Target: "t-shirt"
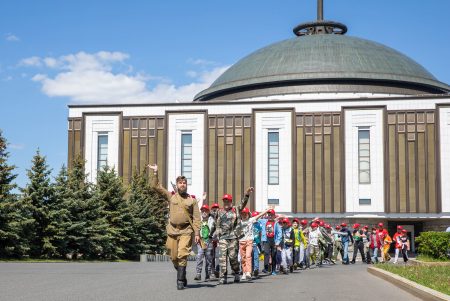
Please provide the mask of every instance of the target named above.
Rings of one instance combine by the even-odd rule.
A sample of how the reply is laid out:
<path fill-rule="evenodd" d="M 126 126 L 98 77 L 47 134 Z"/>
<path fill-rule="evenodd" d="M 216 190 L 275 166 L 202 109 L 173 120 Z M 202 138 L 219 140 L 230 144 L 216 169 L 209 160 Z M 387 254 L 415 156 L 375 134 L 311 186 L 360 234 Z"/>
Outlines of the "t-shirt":
<path fill-rule="evenodd" d="M 267 221 L 266 226 L 266 236 L 269 238 L 274 238 L 275 234 L 275 222 L 273 221 Z"/>
<path fill-rule="evenodd" d="M 294 247 L 300 247 L 300 232 L 298 228 L 294 228 L 293 230 L 294 234 Z"/>
<path fill-rule="evenodd" d="M 317 230 L 310 231 L 309 234 L 309 242 L 312 246 L 313 245 L 317 246 L 319 241 L 319 237 L 321 234 L 319 229 L 315 229 Z"/>
<path fill-rule="evenodd" d="M 254 230 L 254 223 L 256 219 L 253 217 L 245 221 L 243 220 L 241 220 L 240 226 L 242 230 L 243 236 L 239 241 L 253 241 L 254 235 L 253 228 Z"/>

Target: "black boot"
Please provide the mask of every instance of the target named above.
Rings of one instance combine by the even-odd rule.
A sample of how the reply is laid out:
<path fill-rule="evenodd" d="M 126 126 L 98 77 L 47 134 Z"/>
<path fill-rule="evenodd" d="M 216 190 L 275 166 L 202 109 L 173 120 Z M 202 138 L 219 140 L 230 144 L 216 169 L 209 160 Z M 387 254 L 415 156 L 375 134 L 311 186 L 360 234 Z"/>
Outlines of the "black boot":
<path fill-rule="evenodd" d="M 182 266 L 184 267 L 181 267 L 183 271 L 183 274 L 182 279 L 184 287 L 188 286 L 187 285 L 186 270 L 186 266 Z"/>
<path fill-rule="evenodd" d="M 186 268 L 184 267 L 178 267 L 177 274 L 177 289 L 180 290 L 184 289 L 183 274 L 183 268 Z"/>

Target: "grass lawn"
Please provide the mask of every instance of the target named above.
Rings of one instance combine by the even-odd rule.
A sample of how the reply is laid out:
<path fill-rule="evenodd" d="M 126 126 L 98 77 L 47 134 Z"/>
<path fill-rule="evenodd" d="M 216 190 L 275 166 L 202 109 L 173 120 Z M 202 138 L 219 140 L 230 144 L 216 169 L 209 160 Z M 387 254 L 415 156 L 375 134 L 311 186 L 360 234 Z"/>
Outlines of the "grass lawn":
<path fill-rule="evenodd" d="M 450 259 L 446 259 L 444 260 L 440 259 L 436 259 L 430 256 L 424 255 L 418 255 L 416 259 L 420 261 L 427 262 L 450 262 Z"/>
<path fill-rule="evenodd" d="M 410 280 L 448 295 L 450 295 L 450 267 L 446 266 L 423 266 L 403 265 L 381 264 L 377 264 L 375 267 L 380 268 L 393 273 Z"/>

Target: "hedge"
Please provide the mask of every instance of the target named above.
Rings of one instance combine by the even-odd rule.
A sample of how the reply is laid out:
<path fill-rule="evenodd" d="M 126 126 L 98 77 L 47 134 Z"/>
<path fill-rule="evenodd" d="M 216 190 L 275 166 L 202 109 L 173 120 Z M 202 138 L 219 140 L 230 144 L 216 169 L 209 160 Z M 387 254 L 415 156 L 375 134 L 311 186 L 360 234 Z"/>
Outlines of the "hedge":
<path fill-rule="evenodd" d="M 418 238 L 417 236 L 416 240 L 419 244 L 418 249 L 418 253 L 421 254 L 430 256 L 434 258 L 443 260 L 448 259 L 448 254 L 450 250 L 450 232 L 433 232 L 422 232 Z"/>

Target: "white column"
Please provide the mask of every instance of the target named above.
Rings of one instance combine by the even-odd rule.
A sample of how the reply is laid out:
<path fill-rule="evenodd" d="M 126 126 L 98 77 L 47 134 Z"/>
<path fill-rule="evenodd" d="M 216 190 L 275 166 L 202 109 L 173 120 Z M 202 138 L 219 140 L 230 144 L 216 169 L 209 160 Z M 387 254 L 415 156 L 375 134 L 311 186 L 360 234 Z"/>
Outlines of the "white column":
<path fill-rule="evenodd" d="M 346 212 L 384 212 L 384 150 L 383 135 L 383 109 L 375 109 L 373 110 L 345 110 L 345 150 Z M 360 184 L 359 179 L 359 164 L 358 131 L 360 127 L 367 127 L 370 131 L 370 183 L 366 184 Z M 370 199 L 370 205 L 360 205 L 359 199 Z"/>
<path fill-rule="evenodd" d="M 450 213 L 450 190 L 447 183 L 450 183 L 450 118 L 450 107 L 439 108 L 440 144 L 440 163 L 441 185 L 441 204 L 442 212 Z"/>
<path fill-rule="evenodd" d="M 116 172 L 118 171 L 119 153 L 119 115 L 100 115 L 96 116 L 92 115 L 87 115 L 85 118 L 85 158 L 86 162 L 85 166 L 85 170 L 88 175 L 88 180 L 93 183 L 96 182 L 97 172 L 98 144 L 98 133 L 107 133 L 108 137 L 108 166 L 114 167 Z"/>
<path fill-rule="evenodd" d="M 255 112 L 255 200 L 256 210 L 261 211 L 267 208 L 268 204 L 268 199 L 279 199 L 279 205 L 275 207 L 275 211 L 286 212 L 292 212 L 291 202 L 292 194 L 292 112 L 274 112 Z M 268 185 L 268 134 L 269 130 L 277 130 L 279 133 L 279 185 Z"/>
<path fill-rule="evenodd" d="M 205 160 L 204 147 L 205 143 L 204 138 L 204 134 L 205 115 L 200 113 L 196 113 L 194 114 L 169 114 L 168 121 L 168 128 L 167 133 L 168 137 L 167 141 L 168 159 L 167 181 L 169 191 L 171 187 L 170 184 L 171 182 L 175 183 L 175 178 L 181 175 L 181 134 L 184 132 L 192 132 L 192 183 L 188 183 L 188 193 L 193 194 L 199 199 L 200 199 L 204 191 L 204 164 Z"/>

